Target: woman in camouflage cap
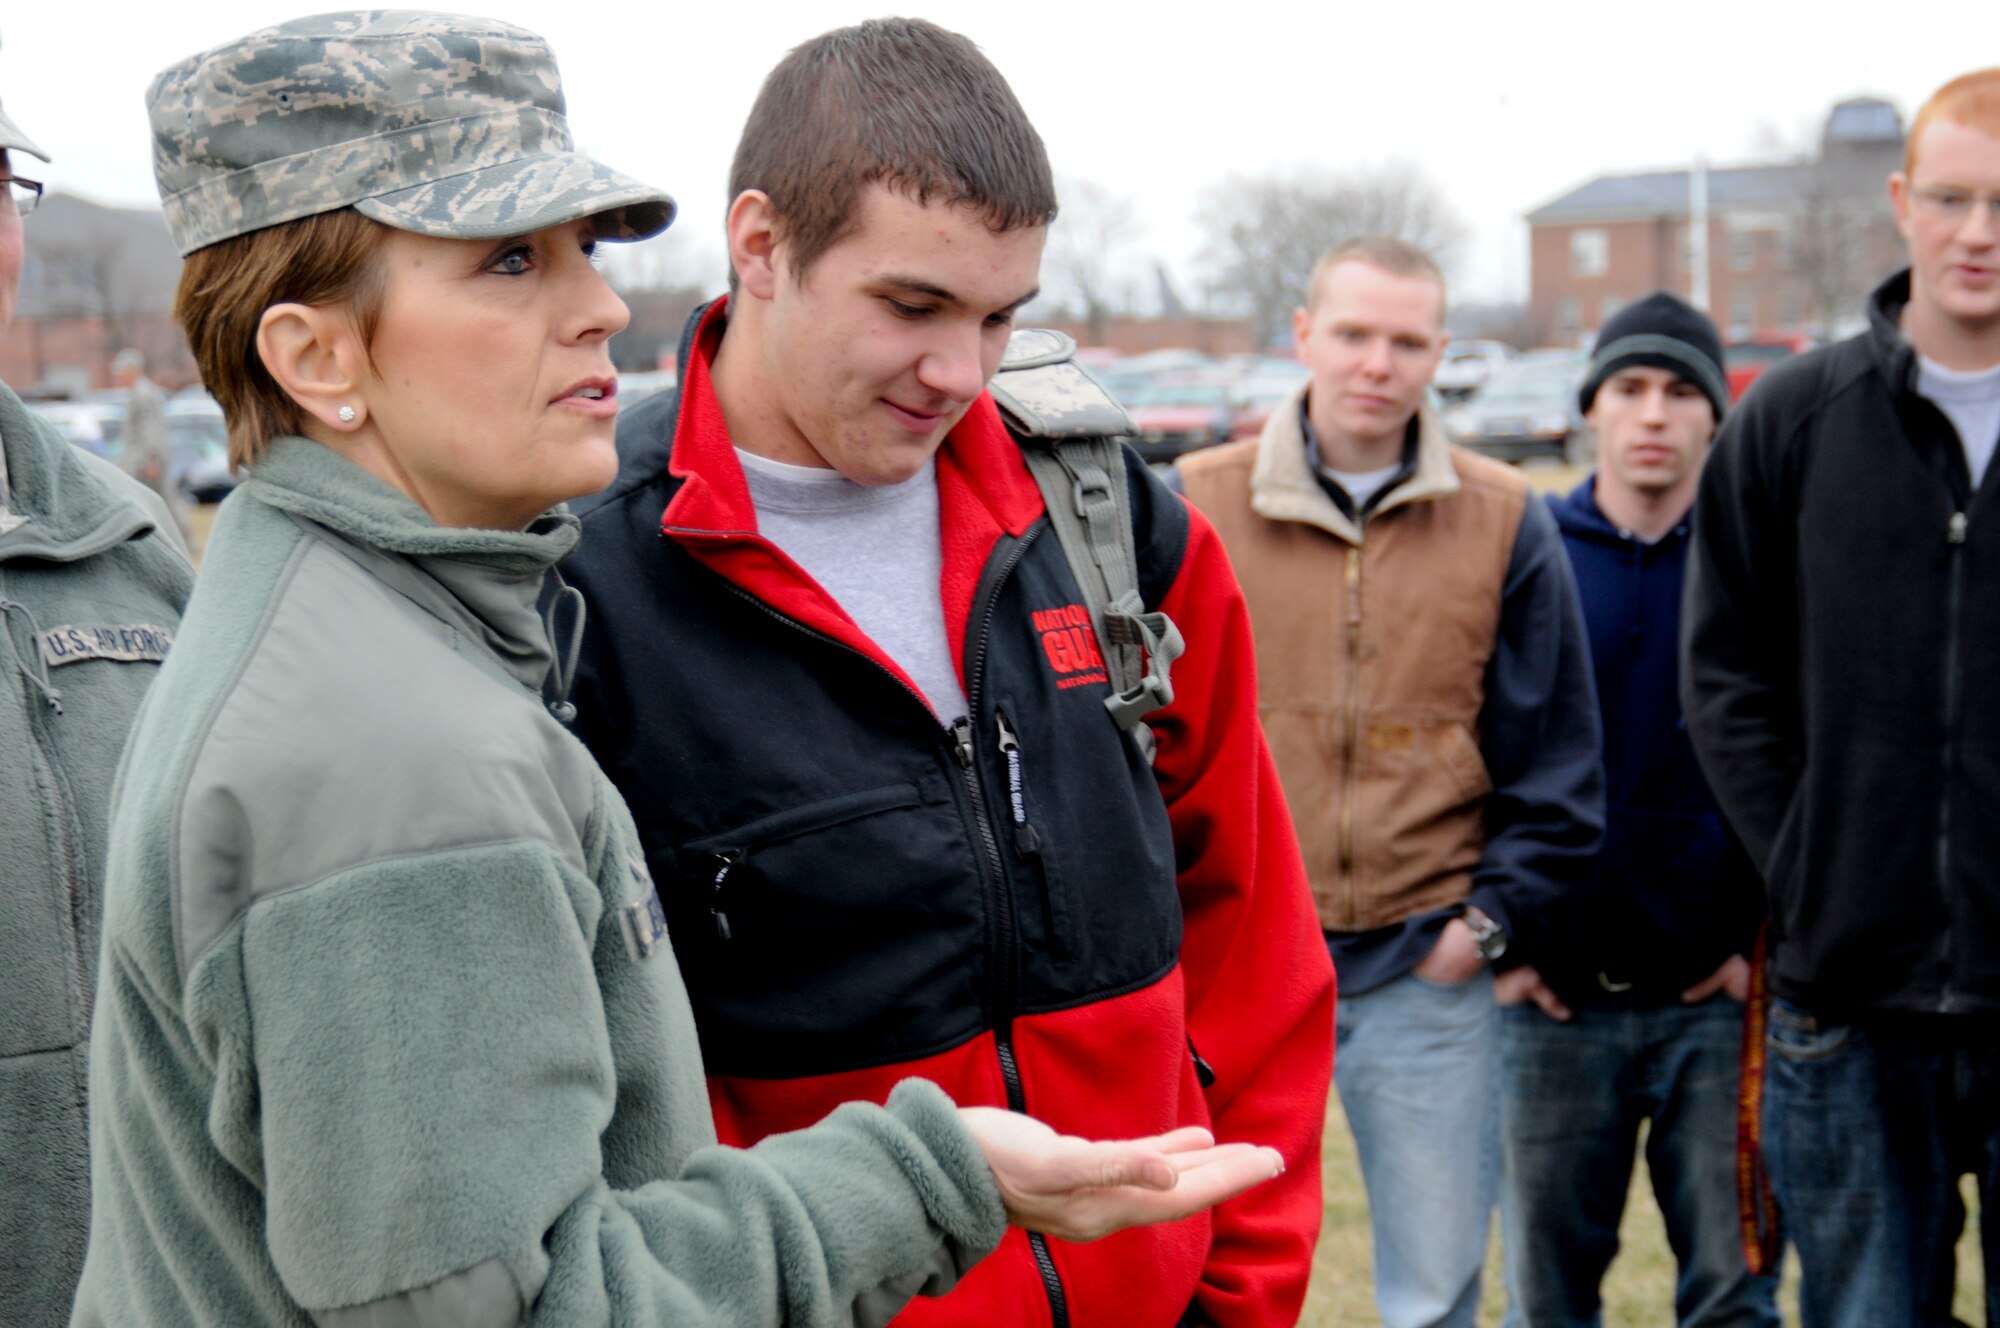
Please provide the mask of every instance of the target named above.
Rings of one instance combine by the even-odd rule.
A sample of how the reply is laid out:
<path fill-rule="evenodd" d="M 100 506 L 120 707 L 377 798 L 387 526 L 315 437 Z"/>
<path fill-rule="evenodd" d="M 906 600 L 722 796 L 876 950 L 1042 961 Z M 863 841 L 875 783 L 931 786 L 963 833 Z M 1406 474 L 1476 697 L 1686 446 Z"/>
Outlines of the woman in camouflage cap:
<path fill-rule="evenodd" d="M 92 1230 L 75 1323 L 515 1323 L 838 1324 L 885 1321 L 913 1294 L 945 1290 L 997 1244 L 1006 1219 L 1078 1239 L 1194 1211 L 1275 1173 L 1276 1154 L 1189 1131 L 1124 1145 L 1062 1140 L 1024 1116 L 961 1109 L 923 1080 L 746 1151 L 716 1147 L 696 1037 L 642 845 L 613 789 L 563 723 L 582 606 L 559 590 L 545 620 L 537 594 L 578 533 L 561 503 L 614 477 L 615 382 L 606 345 L 627 313 L 588 260 L 596 242 L 654 235 L 672 218 L 670 199 L 573 151 L 553 61 L 539 38 L 502 24 L 430 13 L 328 15 L 271 28 L 168 69 L 149 94 L 166 220 L 188 260 L 176 309 L 249 475 L 220 513 L 182 633 L 133 734 L 111 835 L 102 984 L 92 1055 Z"/>

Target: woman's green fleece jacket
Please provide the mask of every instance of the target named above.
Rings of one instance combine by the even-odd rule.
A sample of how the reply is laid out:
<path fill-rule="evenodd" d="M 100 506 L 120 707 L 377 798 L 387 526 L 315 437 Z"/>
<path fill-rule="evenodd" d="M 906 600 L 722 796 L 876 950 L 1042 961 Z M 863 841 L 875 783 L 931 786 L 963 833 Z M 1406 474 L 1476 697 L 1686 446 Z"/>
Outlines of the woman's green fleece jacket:
<path fill-rule="evenodd" d="M 177 628 L 194 573 L 158 495 L 66 442 L 0 385 L 0 1328 L 57 1328 L 66 1321 L 83 1258 L 89 1218 L 86 1074 L 108 816 L 115 773 L 130 725 Z"/>
<path fill-rule="evenodd" d="M 74 1324 L 518 1325 L 523 1324 L 823 1325 L 882 1322 L 912 1294 L 941 1292 L 998 1242 L 1005 1219 L 990 1171 L 941 1090 L 909 1080 L 883 1106 L 847 1105 L 816 1126 L 739 1151 L 717 1147 L 690 1008 L 627 810 L 543 693 L 558 663 L 536 600 L 545 576 L 579 536 L 560 508 L 521 533 L 439 528 L 417 505 L 324 447 L 283 438 L 222 508 L 178 642 L 140 714 L 112 822 L 100 1003 L 91 1060 L 93 1223 Z"/>

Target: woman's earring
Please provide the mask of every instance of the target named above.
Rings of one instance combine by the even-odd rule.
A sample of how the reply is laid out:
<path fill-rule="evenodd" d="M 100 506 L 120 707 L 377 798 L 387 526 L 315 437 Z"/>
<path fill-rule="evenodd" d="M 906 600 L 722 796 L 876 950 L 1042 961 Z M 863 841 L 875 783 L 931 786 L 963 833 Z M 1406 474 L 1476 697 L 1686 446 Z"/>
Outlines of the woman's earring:
<path fill-rule="evenodd" d="M 357 413 L 354 407 L 350 405 L 342 405 L 337 412 L 338 419 L 343 423 L 351 423 L 355 421 Z"/>

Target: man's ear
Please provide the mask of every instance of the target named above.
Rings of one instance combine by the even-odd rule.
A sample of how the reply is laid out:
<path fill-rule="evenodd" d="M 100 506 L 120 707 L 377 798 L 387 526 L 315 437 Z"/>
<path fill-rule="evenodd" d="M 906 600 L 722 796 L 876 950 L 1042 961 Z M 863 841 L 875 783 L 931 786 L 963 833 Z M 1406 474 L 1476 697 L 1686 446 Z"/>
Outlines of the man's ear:
<path fill-rule="evenodd" d="M 258 355 L 275 383 L 308 415 L 333 432 L 344 433 L 357 429 L 366 417 L 367 403 L 363 395 L 365 355 L 358 332 L 341 309 L 283 302 L 270 307 L 261 315 L 255 344 Z"/>
<path fill-rule="evenodd" d="M 768 300 L 774 295 L 778 280 L 775 255 L 777 240 L 777 215 L 769 197 L 760 190 L 746 190 L 735 198 L 727 215 L 726 232 L 732 268 L 744 293 L 755 298 Z"/>
<path fill-rule="evenodd" d="M 1900 235 L 1907 241 L 1910 237 L 1909 220 L 1910 202 L 1908 178 L 1906 172 L 1898 170 L 1890 175 L 1887 184 L 1887 192 L 1891 203 L 1896 226 Z"/>

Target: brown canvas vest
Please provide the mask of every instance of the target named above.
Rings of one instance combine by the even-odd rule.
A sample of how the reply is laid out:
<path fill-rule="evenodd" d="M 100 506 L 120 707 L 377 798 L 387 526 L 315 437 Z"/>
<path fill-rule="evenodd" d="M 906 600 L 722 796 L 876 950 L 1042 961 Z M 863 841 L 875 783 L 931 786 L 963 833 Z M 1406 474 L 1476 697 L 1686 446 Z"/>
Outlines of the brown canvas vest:
<path fill-rule="evenodd" d="M 1220 533 L 1247 599 L 1255 640 L 1261 716 L 1294 820 L 1322 925 L 1327 931 L 1364 931 L 1455 902 L 1467 895 L 1483 846 L 1483 801 L 1491 787 L 1478 739 L 1485 673 L 1498 629 L 1504 578 L 1528 495 L 1526 483 L 1508 467 L 1425 439 L 1433 455 L 1359 530 L 1358 542 L 1305 520 L 1270 519 L 1252 509 L 1253 473 L 1260 446 L 1300 446 L 1301 463 L 1287 479 L 1316 485 L 1304 463 L 1300 430 L 1274 419 L 1264 439 L 1207 451 L 1181 461 L 1185 492 Z"/>

